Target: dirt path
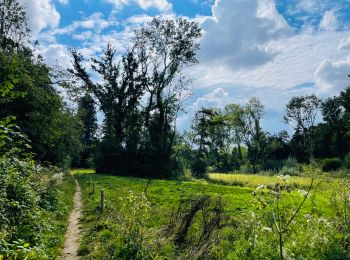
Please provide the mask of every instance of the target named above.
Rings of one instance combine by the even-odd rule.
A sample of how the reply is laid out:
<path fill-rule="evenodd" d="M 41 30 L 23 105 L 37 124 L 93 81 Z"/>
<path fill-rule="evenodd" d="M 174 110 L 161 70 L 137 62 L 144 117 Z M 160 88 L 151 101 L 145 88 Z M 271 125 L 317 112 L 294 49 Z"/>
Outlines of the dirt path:
<path fill-rule="evenodd" d="M 79 221 L 81 217 L 82 213 L 82 204 L 81 191 L 80 186 L 77 180 L 75 180 L 76 184 L 76 190 L 74 196 L 74 206 L 69 218 L 69 224 L 65 237 L 65 242 L 63 252 L 60 258 L 58 259 L 63 260 L 71 260 L 78 259 L 79 239 L 80 238 Z"/>

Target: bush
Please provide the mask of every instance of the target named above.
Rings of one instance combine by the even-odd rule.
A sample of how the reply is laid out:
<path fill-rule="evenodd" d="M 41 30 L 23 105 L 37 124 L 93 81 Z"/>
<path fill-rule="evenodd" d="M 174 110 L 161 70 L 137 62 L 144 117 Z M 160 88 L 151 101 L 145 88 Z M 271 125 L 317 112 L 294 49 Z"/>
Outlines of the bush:
<path fill-rule="evenodd" d="M 207 176 L 206 172 L 207 164 L 204 159 L 196 159 L 193 163 L 191 168 L 193 176 L 197 178 L 206 178 Z"/>
<path fill-rule="evenodd" d="M 348 153 L 344 159 L 344 167 L 348 169 L 350 169 L 350 152 L 349 155 Z"/>
<path fill-rule="evenodd" d="M 322 169 L 324 172 L 335 171 L 340 169 L 342 165 L 342 163 L 340 159 L 338 158 L 326 158 L 328 159 L 324 159 L 322 163 Z"/>
<path fill-rule="evenodd" d="M 273 160 L 267 159 L 266 161 L 265 159 L 263 166 L 263 170 L 268 171 L 278 171 L 283 167 L 284 163 L 284 161 L 282 160 Z"/>
<path fill-rule="evenodd" d="M 24 259 L 43 259 L 48 255 L 53 256 L 59 253 L 58 248 L 62 241 L 61 237 L 64 227 L 60 222 L 66 222 L 65 218 L 68 214 L 67 209 L 68 202 L 63 204 L 59 201 L 60 195 L 60 189 L 63 185 L 65 175 L 56 168 L 46 168 L 36 165 L 32 160 L 22 160 L 12 157 L 0 158 L 0 260 L 2 256 L 11 259 L 15 258 Z M 69 192 L 65 191 L 64 196 L 68 195 L 70 200 L 72 196 Z"/>

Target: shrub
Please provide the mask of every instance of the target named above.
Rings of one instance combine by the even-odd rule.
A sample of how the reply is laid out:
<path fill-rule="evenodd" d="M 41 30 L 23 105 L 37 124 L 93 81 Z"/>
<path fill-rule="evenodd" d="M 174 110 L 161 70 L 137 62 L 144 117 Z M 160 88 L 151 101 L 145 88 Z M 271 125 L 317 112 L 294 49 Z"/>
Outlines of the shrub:
<path fill-rule="evenodd" d="M 349 155 L 348 153 L 344 159 L 344 167 L 348 169 L 350 169 L 350 152 Z"/>
<path fill-rule="evenodd" d="M 326 158 L 328 159 L 324 159 L 322 163 L 322 169 L 324 172 L 335 171 L 340 169 L 342 165 L 342 163 L 340 159 L 338 158 Z"/>
<path fill-rule="evenodd" d="M 272 171 L 276 171 L 280 170 L 283 166 L 284 164 L 283 160 L 273 160 L 267 159 L 266 161 L 265 159 L 263 166 L 263 170 L 267 171 L 271 170 Z"/>
<path fill-rule="evenodd" d="M 206 178 L 207 176 L 206 171 L 207 163 L 202 159 L 196 159 L 193 163 L 191 168 L 193 176 L 199 178 Z"/>
<path fill-rule="evenodd" d="M 58 168 L 46 168 L 36 165 L 32 160 L 22 160 L 12 157 L 9 157 L 0 159 L 0 258 L 4 256 L 11 259 L 16 257 L 20 259 L 25 258 L 32 259 L 45 258 L 45 254 L 54 254 L 58 253 L 57 248 L 61 242 L 60 232 L 64 229 L 58 219 L 62 214 L 66 213 L 66 205 L 60 205 L 58 198 L 59 186 L 63 183 L 64 174 L 59 172 Z M 47 229 L 50 232 L 42 232 Z M 56 251 L 49 253 L 50 250 Z"/>

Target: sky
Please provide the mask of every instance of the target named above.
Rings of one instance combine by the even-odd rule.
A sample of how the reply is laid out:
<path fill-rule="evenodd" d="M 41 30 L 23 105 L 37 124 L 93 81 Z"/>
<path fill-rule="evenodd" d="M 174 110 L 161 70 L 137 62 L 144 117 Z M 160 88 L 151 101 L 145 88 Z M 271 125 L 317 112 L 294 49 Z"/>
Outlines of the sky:
<path fill-rule="evenodd" d="M 123 54 L 126 50 L 134 29 L 145 24 L 155 16 L 167 18 L 186 17 L 199 23 L 204 35 L 200 40 L 201 48 L 198 54 L 199 63 L 184 71 L 192 80 L 191 89 L 193 94 L 184 101 L 185 108 L 178 120 L 178 127 L 182 130 L 189 129 L 195 111 L 203 107 L 217 107 L 221 108 L 230 103 L 245 104 L 251 97 L 256 97 L 262 101 L 266 111 L 263 122 L 264 129 L 272 133 L 289 129 L 283 122 L 284 107 L 291 97 L 309 94 L 316 94 L 320 97 L 325 98 L 336 95 L 350 83 L 350 43 L 350 0 L 99 0 L 20 0 L 27 10 L 32 38 L 40 42 L 38 49 L 48 64 L 69 67 L 71 63 L 70 48 L 75 48 L 88 58 L 99 55 L 108 42 L 114 46 L 119 54 Z"/>

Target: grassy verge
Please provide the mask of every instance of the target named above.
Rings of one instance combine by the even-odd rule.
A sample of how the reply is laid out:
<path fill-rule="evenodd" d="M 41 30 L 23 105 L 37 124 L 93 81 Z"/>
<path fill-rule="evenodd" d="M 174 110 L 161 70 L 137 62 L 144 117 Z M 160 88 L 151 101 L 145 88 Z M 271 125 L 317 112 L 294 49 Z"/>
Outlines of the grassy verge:
<path fill-rule="evenodd" d="M 250 257 L 263 258 L 276 258 L 278 254 L 278 241 L 271 218 L 271 213 L 275 206 L 273 199 L 269 200 L 270 193 L 266 190 L 264 197 L 255 196 L 253 187 L 262 184 L 273 184 L 274 179 L 264 176 L 244 176 L 248 183 L 243 185 L 247 187 L 214 184 L 203 181 L 189 182 L 184 181 L 152 180 L 104 175 L 88 174 L 80 174 L 76 176 L 82 186 L 84 209 L 84 215 L 83 226 L 85 230 L 80 250 L 80 254 L 83 259 L 102 259 L 107 257 L 126 259 L 130 258 L 139 259 L 156 258 L 160 259 L 189 258 L 194 259 L 203 257 L 216 258 L 229 258 L 233 259 Z M 312 193 L 293 222 L 292 228 L 288 233 L 289 240 L 284 244 L 285 250 L 294 250 L 297 256 L 304 257 L 323 257 L 332 251 L 343 257 L 347 253 L 341 248 L 332 245 L 337 244 L 342 236 L 337 230 L 341 222 L 339 217 L 342 213 L 341 203 L 334 190 L 330 186 L 326 188 L 319 186 Z M 181 243 L 177 237 L 178 229 L 172 227 L 179 227 L 189 210 L 179 218 L 174 218 L 175 214 L 188 205 L 193 205 L 206 196 L 211 198 L 211 204 L 205 205 L 199 210 L 197 215 L 191 220 L 188 232 Z M 297 189 L 284 194 L 279 207 L 286 220 L 303 199 L 303 195 Z M 221 222 L 217 230 L 210 226 L 217 216 L 215 212 L 219 211 L 222 200 Z M 106 203 L 106 208 L 104 212 L 100 212 L 100 189 L 105 191 Z M 311 179 L 303 178 L 295 178 L 291 182 L 298 182 L 295 186 L 306 187 Z M 314 248 L 306 248 L 307 242 L 302 237 L 313 239 Z M 324 241 L 317 238 L 309 238 L 311 234 L 321 234 L 326 237 Z M 324 245 L 325 253 L 316 249 Z M 323 220 L 327 222 L 327 228 L 321 225 Z M 310 218 L 315 222 L 311 226 Z M 210 231 L 210 236 L 205 235 Z"/>

